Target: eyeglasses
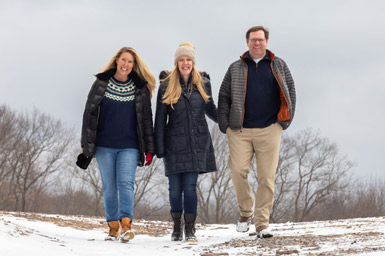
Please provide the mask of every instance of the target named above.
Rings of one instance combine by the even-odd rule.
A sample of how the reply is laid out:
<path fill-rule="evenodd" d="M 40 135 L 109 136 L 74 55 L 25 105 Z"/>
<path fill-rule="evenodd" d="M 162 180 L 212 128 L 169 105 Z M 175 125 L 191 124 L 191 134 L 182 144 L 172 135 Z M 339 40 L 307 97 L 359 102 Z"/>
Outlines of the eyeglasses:
<path fill-rule="evenodd" d="M 253 43 L 259 42 L 257 43 L 262 43 L 266 40 L 264 39 L 259 39 L 253 38 L 248 40 Z"/>

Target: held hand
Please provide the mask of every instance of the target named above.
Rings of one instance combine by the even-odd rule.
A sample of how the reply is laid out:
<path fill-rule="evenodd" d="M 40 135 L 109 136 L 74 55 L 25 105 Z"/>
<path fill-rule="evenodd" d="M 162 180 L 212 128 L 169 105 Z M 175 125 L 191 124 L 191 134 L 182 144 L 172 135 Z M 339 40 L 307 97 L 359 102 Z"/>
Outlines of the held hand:
<path fill-rule="evenodd" d="M 145 166 L 149 166 L 151 164 L 152 160 L 152 155 L 153 154 L 149 153 L 144 154 L 146 155 L 146 159 Z"/>

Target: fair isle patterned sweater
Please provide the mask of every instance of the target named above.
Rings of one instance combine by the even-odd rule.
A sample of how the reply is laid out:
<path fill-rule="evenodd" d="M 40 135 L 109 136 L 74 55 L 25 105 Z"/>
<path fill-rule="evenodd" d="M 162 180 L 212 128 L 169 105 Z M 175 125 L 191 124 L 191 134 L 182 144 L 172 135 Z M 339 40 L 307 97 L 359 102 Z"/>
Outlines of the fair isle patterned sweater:
<path fill-rule="evenodd" d="M 97 132 L 96 146 L 111 148 L 138 148 L 137 125 L 135 103 L 135 84 L 130 78 L 124 82 L 116 80 L 114 77 L 111 77 L 108 84 L 104 97 L 100 105 L 100 113 Z"/>

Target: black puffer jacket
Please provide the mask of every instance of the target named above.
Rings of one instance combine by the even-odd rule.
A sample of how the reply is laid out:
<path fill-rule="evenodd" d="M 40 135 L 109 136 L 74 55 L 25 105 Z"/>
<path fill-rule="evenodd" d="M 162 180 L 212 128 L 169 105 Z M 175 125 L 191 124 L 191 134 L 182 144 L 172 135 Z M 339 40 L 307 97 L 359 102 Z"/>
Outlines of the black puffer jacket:
<path fill-rule="evenodd" d="M 182 88 L 182 94 L 177 103 L 173 105 L 174 109 L 169 105 L 162 103 L 162 98 L 168 84 L 168 81 L 163 82 L 158 90 L 156 116 L 155 121 L 155 135 L 156 153 L 158 158 L 164 157 L 165 173 L 166 175 L 193 171 L 201 173 L 216 171 L 216 167 L 214 151 L 205 115 L 217 123 L 217 108 L 212 99 L 211 86 L 210 82 L 205 78 L 203 78 L 205 90 L 210 97 L 210 101 L 206 104 L 194 85 L 190 97 L 186 93 Z"/>
<path fill-rule="evenodd" d="M 83 153 L 87 156 L 92 156 L 95 154 L 98 119 L 100 111 L 100 104 L 105 94 L 109 79 L 115 74 L 116 70 L 115 68 L 102 73 L 97 74 L 95 82 L 93 84 L 88 96 L 83 117 L 81 140 L 81 145 L 83 149 Z M 147 85 L 146 87 L 147 82 L 143 80 L 133 71 L 128 76 L 133 80 L 136 87 L 135 92 L 135 100 L 137 123 L 137 132 L 139 143 L 140 158 L 138 162 L 138 166 L 143 166 L 145 160 L 144 157 L 144 153 L 155 153 L 154 139 L 152 115 L 150 95 Z"/>

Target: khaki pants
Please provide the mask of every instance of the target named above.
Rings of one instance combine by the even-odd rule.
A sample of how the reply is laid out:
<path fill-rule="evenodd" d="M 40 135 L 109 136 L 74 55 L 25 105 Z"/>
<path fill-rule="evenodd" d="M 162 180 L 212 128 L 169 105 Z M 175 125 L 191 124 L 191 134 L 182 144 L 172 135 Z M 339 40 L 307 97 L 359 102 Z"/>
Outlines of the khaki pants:
<path fill-rule="evenodd" d="M 280 144 L 281 140 L 282 128 L 277 122 L 265 128 L 244 128 L 241 130 L 231 130 L 229 127 L 226 132 L 228 140 L 230 154 L 229 161 L 229 167 L 231 171 L 231 177 L 235 190 L 240 211 L 240 215 L 244 217 L 251 217 L 253 214 L 253 205 L 254 203 L 252 190 L 248 178 L 252 159 L 255 153 L 256 158 L 258 186 L 255 197 L 254 214 L 254 220 L 257 231 L 268 227 L 270 214 L 273 205 L 274 195 L 275 173 L 278 165 Z"/>

